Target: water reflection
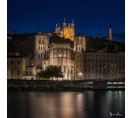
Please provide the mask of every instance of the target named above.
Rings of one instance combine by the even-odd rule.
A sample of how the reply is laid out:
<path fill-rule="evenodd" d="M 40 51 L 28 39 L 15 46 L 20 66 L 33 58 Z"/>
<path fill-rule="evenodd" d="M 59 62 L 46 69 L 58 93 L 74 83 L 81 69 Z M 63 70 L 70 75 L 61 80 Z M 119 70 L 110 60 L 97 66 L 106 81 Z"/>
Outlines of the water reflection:
<path fill-rule="evenodd" d="M 123 114 L 124 116 L 125 92 L 123 91 L 86 91 L 84 92 L 8 92 L 8 118 L 108 118 L 110 112 L 115 113 L 119 112 Z"/>

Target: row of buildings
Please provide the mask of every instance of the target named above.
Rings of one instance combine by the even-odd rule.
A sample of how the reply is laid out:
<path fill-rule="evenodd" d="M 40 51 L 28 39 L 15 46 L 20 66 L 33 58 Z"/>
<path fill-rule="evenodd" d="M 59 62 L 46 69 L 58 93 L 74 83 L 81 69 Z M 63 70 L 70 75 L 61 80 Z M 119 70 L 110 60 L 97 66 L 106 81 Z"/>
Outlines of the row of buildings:
<path fill-rule="evenodd" d="M 30 80 L 37 79 L 36 74 L 41 71 L 46 69 L 48 66 L 53 65 L 61 66 L 61 69 L 63 73 L 63 78 L 57 78 L 60 80 L 67 80 L 90 79 L 124 79 L 125 75 L 125 61 L 124 44 L 121 44 L 117 42 L 113 42 L 112 39 L 112 29 L 110 26 L 109 31 L 109 37 L 106 41 L 101 39 L 93 40 L 90 38 L 84 35 L 76 35 L 75 33 L 75 29 L 74 22 L 70 23 L 67 27 L 67 25 L 64 19 L 64 22 L 62 23 L 62 27 L 56 25 L 55 32 L 49 33 L 44 33 L 40 32 L 34 33 L 9 33 L 8 36 L 8 50 L 7 54 L 8 58 L 7 63 L 8 67 L 7 74 L 8 79 L 25 79 Z"/>

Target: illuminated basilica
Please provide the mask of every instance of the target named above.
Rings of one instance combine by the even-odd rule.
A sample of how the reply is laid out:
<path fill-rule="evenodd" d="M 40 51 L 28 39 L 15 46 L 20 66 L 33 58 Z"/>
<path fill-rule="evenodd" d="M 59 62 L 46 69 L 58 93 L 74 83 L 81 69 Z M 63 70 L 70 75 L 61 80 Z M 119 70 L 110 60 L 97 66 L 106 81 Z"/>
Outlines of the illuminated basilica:
<path fill-rule="evenodd" d="M 72 40 L 73 41 L 74 41 L 75 31 L 74 25 L 74 21 L 72 19 L 72 23 L 69 23 L 68 26 L 66 22 L 64 18 L 64 22 L 62 24 L 62 26 L 61 26 L 57 24 L 56 23 L 55 33 L 59 35 L 61 37 L 67 38 Z"/>

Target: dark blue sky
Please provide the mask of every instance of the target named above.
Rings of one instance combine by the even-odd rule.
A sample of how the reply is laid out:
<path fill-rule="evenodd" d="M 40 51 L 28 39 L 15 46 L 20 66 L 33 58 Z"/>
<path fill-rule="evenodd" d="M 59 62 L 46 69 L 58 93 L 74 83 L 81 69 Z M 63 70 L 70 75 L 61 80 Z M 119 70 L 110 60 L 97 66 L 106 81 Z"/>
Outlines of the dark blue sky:
<path fill-rule="evenodd" d="M 64 17 L 65 17 L 67 22 L 70 22 L 73 17 L 75 23 L 76 33 L 86 34 L 91 35 L 95 35 L 99 34 L 103 35 L 107 35 L 108 31 L 108 27 L 110 23 L 112 24 L 113 32 L 114 33 L 121 33 L 125 32 L 125 1 L 123 0 L 8 0 L 8 32 L 15 30 L 21 32 L 33 32 L 41 30 L 39 29 L 43 29 L 43 31 L 49 32 L 54 31 L 54 28 L 56 23 L 60 23 L 62 22 Z"/>

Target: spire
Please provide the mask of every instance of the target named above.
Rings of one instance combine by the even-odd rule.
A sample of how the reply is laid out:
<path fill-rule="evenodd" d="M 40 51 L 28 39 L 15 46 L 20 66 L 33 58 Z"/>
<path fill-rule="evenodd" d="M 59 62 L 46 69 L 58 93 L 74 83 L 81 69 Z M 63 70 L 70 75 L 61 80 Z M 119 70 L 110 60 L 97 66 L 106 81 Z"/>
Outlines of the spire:
<path fill-rule="evenodd" d="M 64 24 L 66 22 L 64 17 Z"/>
<path fill-rule="evenodd" d="M 109 40 L 112 41 L 112 25 L 110 23 L 109 28 Z"/>
<path fill-rule="evenodd" d="M 71 27 L 72 25 L 74 28 L 74 20 L 72 19 Z"/>
<path fill-rule="evenodd" d="M 66 27 L 66 22 L 64 17 L 63 25 L 62 23 L 63 27 Z"/>
<path fill-rule="evenodd" d="M 56 29 L 58 27 L 57 23 L 56 25 Z"/>

